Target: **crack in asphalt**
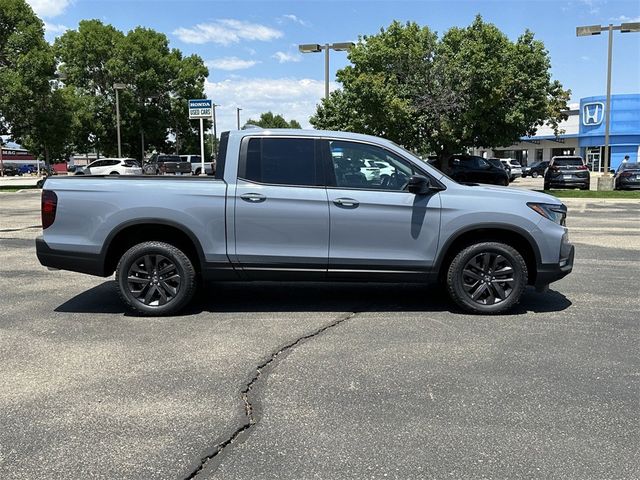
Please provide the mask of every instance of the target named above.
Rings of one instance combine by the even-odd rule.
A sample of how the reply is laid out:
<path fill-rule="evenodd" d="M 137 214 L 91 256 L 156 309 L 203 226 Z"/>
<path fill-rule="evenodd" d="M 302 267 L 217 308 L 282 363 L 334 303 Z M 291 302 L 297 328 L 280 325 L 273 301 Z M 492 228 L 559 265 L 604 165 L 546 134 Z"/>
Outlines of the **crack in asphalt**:
<path fill-rule="evenodd" d="M 14 232 L 21 231 L 29 229 L 42 228 L 42 226 L 40 225 L 36 225 L 34 226 L 30 226 L 18 228 L 10 229 L 0 229 L 0 232 Z"/>
<path fill-rule="evenodd" d="M 355 317 L 359 312 L 351 312 L 344 315 L 324 326 L 308 334 L 299 337 L 273 353 L 263 362 L 257 366 L 252 377 L 241 391 L 241 397 L 244 407 L 246 419 L 245 423 L 232 432 L 230 436 L 217 444 L 200 458 L 200 462 L 190 473 L 183 477 L 184 480 L 192 480 L 203 471 L 206 465 L 215 458 L 224 452 L 226 448 L 237 440 L 242 434 L 249 434 L 249 430 L 259 422 L 259 416 L 256 410 L 256 403 L 258 399 L 252 397 L 251 392 L 260 380 L 267 377 L 270 372 L 276 366 L 275 362 L 282 359 L 296 347 L 304 342 L 321 334 L 327 330 L 337 326 L 342 323 Z"/>

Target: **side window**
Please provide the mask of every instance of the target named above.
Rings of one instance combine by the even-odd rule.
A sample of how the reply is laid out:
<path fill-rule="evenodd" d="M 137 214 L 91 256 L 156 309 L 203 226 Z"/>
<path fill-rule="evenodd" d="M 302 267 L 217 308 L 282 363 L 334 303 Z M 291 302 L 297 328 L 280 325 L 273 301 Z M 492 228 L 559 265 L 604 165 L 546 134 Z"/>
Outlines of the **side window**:
<path fill-rule="evenodd" d="M 96 161 L 89 165 L 89 168 L 94 167 L 100 167 L 105 166 L 105 161 Z"/>
<path fill-rule="evenodd" d="M 489 165 L 483 158 L 479 157 L 473 157 L 473 163 L 475 168 L 483 169 L 488 168 Z"/>
<path fill-rule="evenodd" d="M 239 171 L 239 177 L 248 180 L 263 183 L 274 184 L 312 186 L 321 184 L 320 168 L 316 159 L 315 150 L 315 143 L 314 139 L 296 138 L 252 138 L 248 140 L 246 159 L 243 166 L 240 162 Z"/>
<path fill-rule="evenodd" d="M 111 166 L 119 165 L 120 164 L 120 160 L 111 160 L 108 165 Z"/>
<path fill-rule="evenodd" d="M 413 166 L 408 162 L 382 148 L 370 144 L 335 140 L 337 141 L 329 141 L 329 148 L 337 187 L 344 188 L 360 188 L 399 191 L 404 190 L 410 177 L 416 172 Z"/>

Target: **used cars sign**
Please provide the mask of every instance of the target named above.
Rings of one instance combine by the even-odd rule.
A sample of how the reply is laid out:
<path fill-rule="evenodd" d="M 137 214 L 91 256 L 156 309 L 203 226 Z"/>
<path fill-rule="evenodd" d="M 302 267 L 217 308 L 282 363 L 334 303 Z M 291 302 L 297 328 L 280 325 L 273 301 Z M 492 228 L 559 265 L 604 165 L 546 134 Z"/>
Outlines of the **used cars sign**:
<path fill-rule="evenodd" d="M 190 99 L 189 102 L 189 119 L 208 119 L 212 117 L 212 100 L 208 99 Z"/>

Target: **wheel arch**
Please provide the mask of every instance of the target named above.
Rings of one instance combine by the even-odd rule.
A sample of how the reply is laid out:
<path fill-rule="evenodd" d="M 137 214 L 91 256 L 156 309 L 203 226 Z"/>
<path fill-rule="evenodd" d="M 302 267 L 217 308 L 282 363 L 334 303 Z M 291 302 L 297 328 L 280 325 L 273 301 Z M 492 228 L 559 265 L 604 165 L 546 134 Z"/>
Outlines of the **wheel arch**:
<path fill-rule="evenodd" d="M 118 261 L 124 252 L 136 244 L 147 241 L 162 241 L 181 249 L 189 257 L 198 273 L 200 273 L 205 260 L 203 249 L 195 234 L 185 226 L 165 219 L 148 218 L 129 221 L 118 226 L 110 233 L 106 240 L 101 254 L 104 259 L 104 269 L 105 275 L 110 275 L 115 271 Z"/>
<path fill-rule="evenodd" d="M 541 255 L 536 243 L 532 236 L 524 230 L 512 225 L 498 224 L 483 224 L 465 228 L 457 231 L 447 239 L 442 248 L 436 262 L 436 269 L 439 279 L 443 280 L 446 276 L 446 272 L 451 262 L 458 252 L 471 244 L 488 241 L 497 241 L 505 243 L 516 249 L 523 257 L 526 263 L 528 272 L 528 284 L 535 284 L 538 266 L 541 262 Z"/>

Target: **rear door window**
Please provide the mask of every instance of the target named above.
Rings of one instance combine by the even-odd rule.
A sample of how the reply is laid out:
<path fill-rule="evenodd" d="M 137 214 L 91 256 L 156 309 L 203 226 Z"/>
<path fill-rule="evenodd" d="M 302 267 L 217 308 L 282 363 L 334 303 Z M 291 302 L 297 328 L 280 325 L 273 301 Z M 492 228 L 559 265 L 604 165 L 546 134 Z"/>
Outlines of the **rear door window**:
<path fill-rule="evenodd" d="M 316 155 L 315 140 L 308 138 L 249 138 L 246 145 L 246 156 L 241 161 L 239 167 L 239 177 L 254 182 L 270 184 L 310 186 L 322 185 L 323 181 L 319 161 Z"/>

